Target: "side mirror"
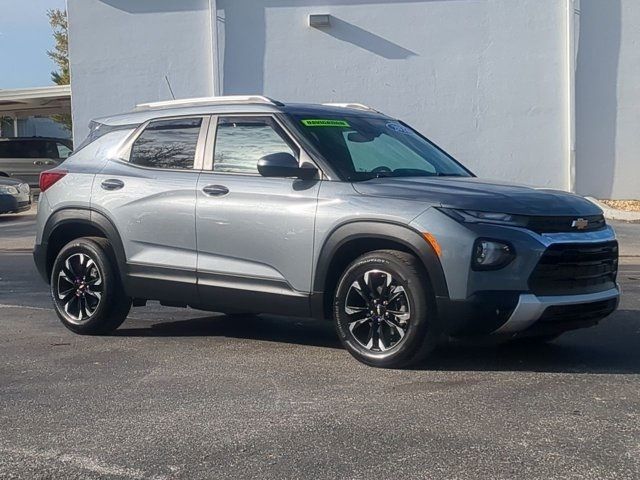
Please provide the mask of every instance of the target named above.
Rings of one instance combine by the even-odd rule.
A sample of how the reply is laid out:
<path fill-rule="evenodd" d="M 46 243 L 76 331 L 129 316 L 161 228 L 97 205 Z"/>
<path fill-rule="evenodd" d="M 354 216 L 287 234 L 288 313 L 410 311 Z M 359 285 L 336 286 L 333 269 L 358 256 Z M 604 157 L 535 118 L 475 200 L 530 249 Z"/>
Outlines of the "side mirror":
<path fill-rule="evenodd" d="M 300 167 L 295 157 L 289 153 L 283 152 L 279 152 L 263 156 L 258 161 L 257 167 L 259 173 L 265 177 L 294 177 L 304 179 L 312 179 L 317 173 L 317 169 L 310 167 Z"/>

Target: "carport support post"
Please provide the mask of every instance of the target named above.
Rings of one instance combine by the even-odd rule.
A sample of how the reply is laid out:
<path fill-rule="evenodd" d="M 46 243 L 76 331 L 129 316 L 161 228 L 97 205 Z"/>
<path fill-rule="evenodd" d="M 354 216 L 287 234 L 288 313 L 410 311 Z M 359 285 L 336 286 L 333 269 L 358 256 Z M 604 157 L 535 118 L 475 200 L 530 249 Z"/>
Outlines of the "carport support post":
<path fill-rule="evenodd" d="M 18 137 L 18 120 L 17 116 L 14 115 L 13 118 L 13 135 L 14 137 Z"/>
<path fill-rule="evenodd" d="M 217 3 L 216 0 L 209 0 L 210 42 L 211 72 L 211 86 L 210 84 L 211 91 L 214 96 L 222 95 L 222 94 L 219 58 L 218 37 Z"/>
<path fill-rule="evenodd" d="M 581 4 L 580 0 L 566 0 L 566 70 L 567 92 L 567 107 L 566 111 L 567 119 L 567 190 L 571 192 L 575 192 L 576 163 L 576 69 L 579 37 L 580 21 L 580 10 Z"/>

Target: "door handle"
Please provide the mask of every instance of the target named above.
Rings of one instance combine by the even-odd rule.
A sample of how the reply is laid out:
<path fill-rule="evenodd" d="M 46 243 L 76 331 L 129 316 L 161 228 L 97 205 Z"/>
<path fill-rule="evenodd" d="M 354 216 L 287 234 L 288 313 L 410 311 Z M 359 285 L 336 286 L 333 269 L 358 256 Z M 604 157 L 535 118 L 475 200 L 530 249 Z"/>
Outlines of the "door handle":
<path fill-rule="evenodd" d="M 106 179 L 108 180 L 104 180 L 101 184 L 101 187 L 105 190 L 110 190 L 108 191 L 116 190 L 120 189 L 124 187 L 124 182 L 120 180 L 116 179 Z"/>
<path fill-rule="evenodd" d="M 33 162 L 34 165 L 39 166 L 45 165 L 44 164 L 44 162 L 40 160 L 37 160 Z"/>
<path fill-rule="evenodd" d="M 202 190 L 206 195 L 211 196 L 223 196 L 228 194 L 230 190 L 226 187 L 222 185 L 208 185 L 204 187 L 203 188 Z"/>

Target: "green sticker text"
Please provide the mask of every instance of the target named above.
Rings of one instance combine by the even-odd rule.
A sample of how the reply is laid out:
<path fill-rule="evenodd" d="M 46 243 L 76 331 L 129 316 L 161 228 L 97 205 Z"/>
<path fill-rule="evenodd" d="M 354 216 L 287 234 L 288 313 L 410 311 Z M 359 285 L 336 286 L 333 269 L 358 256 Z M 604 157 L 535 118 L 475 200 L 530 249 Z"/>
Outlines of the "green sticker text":
<path fill-rule="evenodd" d="M 300 121 L 304 126 L 311 127 L 350 127 L 349 123 L 343 120 L 318 119 L 306 119 Z"/>

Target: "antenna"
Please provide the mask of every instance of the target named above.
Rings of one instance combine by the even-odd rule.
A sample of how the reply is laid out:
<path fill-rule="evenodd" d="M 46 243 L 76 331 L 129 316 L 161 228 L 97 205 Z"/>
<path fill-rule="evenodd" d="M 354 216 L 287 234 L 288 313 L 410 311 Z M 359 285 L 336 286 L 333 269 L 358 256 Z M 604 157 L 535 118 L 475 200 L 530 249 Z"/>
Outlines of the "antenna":
<path fill-rule="evenodd" d="M 164 77 L 168 86 L 170 92 L 173 100 L 175 100 L 175 96 L 173 91 L 169 80 L 167 75 L 164 76 Z"/>

